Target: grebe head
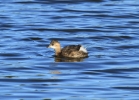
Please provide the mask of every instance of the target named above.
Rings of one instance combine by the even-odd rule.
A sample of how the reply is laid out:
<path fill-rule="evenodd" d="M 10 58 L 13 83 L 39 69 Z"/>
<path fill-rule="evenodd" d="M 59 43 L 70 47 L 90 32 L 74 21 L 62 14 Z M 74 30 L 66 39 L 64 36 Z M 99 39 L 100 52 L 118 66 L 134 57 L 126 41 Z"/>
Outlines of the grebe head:
<path fill-rule="evenodd" d="M 49 48 L 57 49 L 60 48 L 60 43 L 56 40 L 52 40 L 48 47 Z"/>

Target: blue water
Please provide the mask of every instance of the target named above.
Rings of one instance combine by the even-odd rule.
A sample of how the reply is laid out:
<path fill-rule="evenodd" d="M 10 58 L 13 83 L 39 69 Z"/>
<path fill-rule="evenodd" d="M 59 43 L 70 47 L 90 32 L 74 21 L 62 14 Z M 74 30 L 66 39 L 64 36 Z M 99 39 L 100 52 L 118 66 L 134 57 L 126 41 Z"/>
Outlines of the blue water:
<path fill-rule="evenodd" d="M 139 4 L 138 0 L 1 0 L 0 3 L 0 70 L 0 100 L 139 100 L 139 25 Z M 46 48 L 52 39 L 56 39 L 60 42 L 62 46 L 73 44 L 83 44 L 87 49 L 89 54 L 89 58 L 79 59 L 58 59 L 54 57 L 54 50 L 52 49 Z"/>

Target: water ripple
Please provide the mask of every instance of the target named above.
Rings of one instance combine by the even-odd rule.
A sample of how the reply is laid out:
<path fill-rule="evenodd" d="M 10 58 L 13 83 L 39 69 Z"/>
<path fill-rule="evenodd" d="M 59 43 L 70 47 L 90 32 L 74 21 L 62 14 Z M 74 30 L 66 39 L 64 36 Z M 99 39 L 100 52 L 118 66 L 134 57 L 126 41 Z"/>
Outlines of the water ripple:
<path fill-rule="evenodd" d="M 1 10 L 0 17 L 0 27 L 1 31 L 0 46 L 0 85 L 1 91 L 0 95 L 1 100 L 17 100 L 25 99 L 40 100 L 52 99 L 59 100 L 63 99 L 68 100 L 89 100 L 93 99 L 97 100 L 102 99 L 113 100 L 114 98 L 117 100 L 123 99 L 128 100 L 138 100 L 138 80 L 139 62 L 138 55 L 139 57 L 138 34 L 139 29 L 138 22 L 138 1 L 125 0 L 121 1 L 107 0 L 65 0 L 26 0 L 4 1 L 0 1 Z M 69 59 L 59 58 L 54 56 L 54 50 L 46 48 L 53 39 L 57 39 L 61 44 L 62 47 L 73 44 L 80 44 L 88 48 L 89 57 L 82 59 Z"/>

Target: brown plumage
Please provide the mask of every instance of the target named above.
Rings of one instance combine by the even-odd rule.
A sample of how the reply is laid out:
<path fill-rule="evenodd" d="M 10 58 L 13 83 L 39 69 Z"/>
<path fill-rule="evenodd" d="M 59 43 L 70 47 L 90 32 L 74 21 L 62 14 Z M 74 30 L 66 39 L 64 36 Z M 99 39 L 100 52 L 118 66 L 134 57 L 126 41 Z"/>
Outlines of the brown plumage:
<path fill-rule="evenodd" d="M 81 58 L 89 56 L 88 55 L 87 51 L 86 50 L 83 46 L 79 45 L 70 45 L 66 46 L 63 48 L 61 48 L 60 43 L 56 40 L 52 40 L 49 46 L 48 47 L 48 48 L 52 48 L 55 49 L 55 55 L 58 57 L 62 57 L 77 58 Z"/>

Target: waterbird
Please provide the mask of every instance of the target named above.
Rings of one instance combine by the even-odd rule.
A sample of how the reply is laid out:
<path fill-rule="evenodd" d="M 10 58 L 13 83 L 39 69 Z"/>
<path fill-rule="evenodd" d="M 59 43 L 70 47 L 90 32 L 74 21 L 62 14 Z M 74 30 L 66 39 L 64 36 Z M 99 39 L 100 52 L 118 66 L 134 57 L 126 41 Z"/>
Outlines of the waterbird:
<path fill-rule="evenodd" d="M 68 45 L 62 48 L 61 47 L 60 43 L 56 40 L 52 40 L 49 45 L 48 48 L 53 48 L 55 51 L 55 56 L 58 57 L 74 58 L 83 58 L 88 57 L 88 53 L 85 47 L 81 45 Z"/>

